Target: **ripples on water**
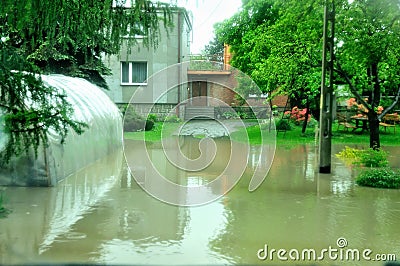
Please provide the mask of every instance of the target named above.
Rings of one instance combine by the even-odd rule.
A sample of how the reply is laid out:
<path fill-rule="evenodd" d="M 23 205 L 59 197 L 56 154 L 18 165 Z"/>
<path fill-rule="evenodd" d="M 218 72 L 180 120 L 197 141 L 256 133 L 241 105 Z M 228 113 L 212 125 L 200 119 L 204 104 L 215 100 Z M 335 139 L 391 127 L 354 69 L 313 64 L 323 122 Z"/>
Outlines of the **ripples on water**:
<path fill-rule="evenodd" d="M 400 194 L 398 190 L 375 189 L 359 187 L 354 184 L 355 171 L 333 157 L 333 174 L 322 175 L 315 172 L 317 155 L 315 147 L 311 145 L 301 145 L 296 147 L 277 149 L 274 162 L 268 177 L 259 189 L 251 193 L 247 190 L 251 168 L 251 162 L 246 174 L 233 190 L 217 201 L 203 206 L 187 208 L 171 206 L 152 198 L 140 189 L 125 167 L 119 155 L 108 158 L 69 178 L 53 188 L 7 188 L 8 206 L 14 211 L 5 219 L 0 219 L 0 263 L 62 263 L 69 262 L 125 264 L 182 264 L 267 264 L 268 261 L 258 261 L 256 252 L 266 244 L 272 248 L 298 249 L 311 248 L 318 250 L 331 246 L 336 247 L 336 240 L 340 237 L 345 237 L 350 248 L 371 249 L 376 252 L 395 253 L 400 256 Z M 171 165 L 166 161 L 157 145 L 152 145 L 151 155 L 161 171 L 167 171 L 172 179 L 184 174 L 188 176 L 193 184 L 208 182 L 214 177 L 219 163 L 223 165 L 226 160 L 221 156 L 208 171 L 188 174 L 179 171 L 171 173 Z M 193 142 L 193 155 L 198 140 L 186 139 L 187 143 Z M 364 265 L 359 263 L 340 263 L 340 265 Z M 399 157 L 391 157 L 391 163 Z M 224 148 L 225 143 L 216 143 Z M 343 147 L 334 147 L 336 152 Z M 333 264 L 326 261 L 319 264 Z M 279 260 L 272 263 L 280 264 Z"/>

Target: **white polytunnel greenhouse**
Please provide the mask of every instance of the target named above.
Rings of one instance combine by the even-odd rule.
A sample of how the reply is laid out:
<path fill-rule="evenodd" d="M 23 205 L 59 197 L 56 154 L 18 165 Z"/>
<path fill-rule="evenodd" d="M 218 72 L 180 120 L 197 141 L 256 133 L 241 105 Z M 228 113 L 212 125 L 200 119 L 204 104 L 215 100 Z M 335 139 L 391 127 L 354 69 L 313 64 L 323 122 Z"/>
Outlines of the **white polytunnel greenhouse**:
<path fill-rule="evenodd" d="M 72 104 L 74 111 L 74 120 L 85 122 L 88 126 L 81 135 L 76 134 L 72 129 L 69 132 L 64 144 L 60 144 L 61 137 L 54 131 L 48 134 L 49 144 L 46 148 L 39 148 L 37 159 L 33 152 L 28 155 L 23 155 L 17 158 L 13 158 L 7 166 L 0 169 L 0 185 L 9 186 L 54 186 L 61 180 L 73 174 L 98 160 L 115 153 L 121 152 L 123 137 L 121 113 L 117 107 L 103 91 L 95 85 L 83 79 L 79 78 L 68 77 L 63 75 L 42 75 L 42 79 L 45 85 L 51 86 L 65 91 L 68 102 Z M 7 140 L 5 132 L 0 132 L 0 148 L 1 150 Z"/>

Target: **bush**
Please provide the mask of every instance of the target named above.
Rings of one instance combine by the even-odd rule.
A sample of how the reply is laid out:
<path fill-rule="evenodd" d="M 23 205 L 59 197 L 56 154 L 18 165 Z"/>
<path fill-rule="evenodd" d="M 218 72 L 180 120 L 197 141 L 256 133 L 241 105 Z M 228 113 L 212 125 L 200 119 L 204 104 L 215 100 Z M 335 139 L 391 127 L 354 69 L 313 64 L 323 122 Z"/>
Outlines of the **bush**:
<path fill-rule="evenodd" d="M 239 114 L 236 112 L 225 112 L 222 114 L 222 118 L 223 117 L 226 119 L 235 119 L 239 118 Z"/>
<path fill-rule="evenodd" d="M 124 131 L 129 132 L 141 131 L 145 130 L 148 131 L 152 129 L 154 125 L 153 121 L 148 119 L 144 119 L 141 115 L 137 114 L 132 108 L 128 108 L 125 113 L 124 124 Z"/>
<path fill-rule="evenodd" d="M 382 150 L 381 150 L 367 149 L 369 150 L 364 150 L 360 155 L 360 163 L 367 167 L 384 167 L 388 166 L 387 154 L 388 153 Z"/>
<path fill-rule="evenodd" d="M 166 119 L 163 121 L 168 122 L 177 122 L 175 123 L 181 122 L 181 120 L 178 116 L 174 115 L 170 115 L 164 118 Z"/>
<path fill-rule="evenodd" d="M 388 153 L 382 150 L 376 150 L 369 148 L 371 149 L 363 150 L 357 149 L 346 146 L 344 150 L 335 155 L 338 156 L 336 157 L 343 159 L 350 159 L 354 162 L 352 164 L 363 165 L 367 167 L 384 167 L 388 166 L 388 162 L 389 163 L 387 159 Z"/>
<path fill-rule="evenodd" d="M 145 131 L 149 131 L 153 129 L 155 123 L 151 120 L 146 120 L 145 123 Z"/>
<path fill-rule="evenodd" d="M 145 126 L 145 122 L 144 120 L 133 118 L 135 119 L 125 119 L 124 124 L 124 131 L 129 132 L 141 131 L 144 130 Z"/>
<path fill-rule="evenodd" d="M 344 150 L 336 154 L 336 157 L 343 159 L 353 159 L 358 160 L 360 156 L 359 153 L 363 151 L 358 149 L 347 147 L 349 146 L 345 146 Z"/>
<path fill-rule="evenodd" d="M 288 120 L 286 119 L 281 119 L 276 122 L 276 130 L 283 130 L 288 131 L 286 130 L 291 130 L 291 126 Z"/>
<path fill-rule="evenodd" d="M 389 168 L 373 168 L 363 172 L 357 177 L 356 182 L 358 185 L 379 188 L 392 188 L 396 189 L 400 188 L 400 171 L 395 171 Z"/>
<path fill-rule="evenodd" d="M 3 193 L 4 192 L 0 191 L 0 213 L 1 213 L 6 209 L 3 207 L 4 195 L 3 197 Z"/>
<path fill-rule="evenodd" d="M 4 204 L 4 192 L 0 190 L 0 217 L 5 217 L 9 212 L 9 210 L 5 208 L 3 204 Z"/>
<path fill-rule="evenodd" d="M 155 114 L 150 114 L 147 116 L 147 120 L 152 121 L 154 123 L 158 121 L 159 121 L 158 116 Z"/>
<path fill-rule="evenodd" d="M 307 124 L 307 127 L 310 128 L 316 128 L 314 127 L 318 126 L 318 121 L 315 119 L 311 117 Z"/>

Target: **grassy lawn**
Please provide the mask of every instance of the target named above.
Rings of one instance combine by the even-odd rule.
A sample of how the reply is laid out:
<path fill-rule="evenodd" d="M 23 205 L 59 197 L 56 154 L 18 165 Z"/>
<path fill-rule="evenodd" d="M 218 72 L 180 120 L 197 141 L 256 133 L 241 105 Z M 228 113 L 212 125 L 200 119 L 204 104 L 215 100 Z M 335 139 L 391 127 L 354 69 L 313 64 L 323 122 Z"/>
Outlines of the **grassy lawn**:
<path fill-rule="evenodd" d="M 177 131 L 179 127 L 183 123 L 177 123 L 168 122 L 164 123 L 156 123 L 152 131 L 132 132 L 127 132 L 123 135 L 126 139 L 141 140 L 145 138 L 146 141 L 160 141 L 161 138 L 170 136 Z M 276 132 L 276 145 L 292 145 L 308 143 L 315 143 L 315 128 L 307 128 L 305 135 L 301 133 L 301 126 L 292 126 L 292 129 L 285 132 Z M 341 128 L 337 131 L 337 124 L 333 123 L 332 143 L 343 144 L 369 144 L 369 133 L 364 131 L 362 135 L 357 129 L 355 133 L 350 129 L 347 131 Z M 267 134 L 274 134 L 272 133 L 268 133 L 268 129 L 260 129 L 259 125 L 247 127 L 246 130 L 242 129 L 235 132 L 231 135 L 231 138 L 236 141 L 245 141 L 248 135 L 251 144 L 261 144 L 261 133 L 265 134 L 266 140 L 270 139 Z M 393 128 L 388 129 L 388 131 L 381 130 L 380 138 L 381 138 L 381 146 L 400 146 L 400 127 L 398 124 L 396 134 L 393 133 Z"/>
<path fill-rule="evenodd" d="M 292 126 L 292 129 L 285 132 L 281 131 L 277 132 L 276 139 L 277 145 L 291 145 L 315 142 L 315 128 L 307 128 L 305 134 L 301 134 L 301 126 Z M 343 144 L 369 144 L 369 132 L 364 132 L 361 134 L 359 129 L 354 132 L 350 129 L 347 131 L 341 128 L 337 131 L 337 124 L 334 122 L 332 129 L 332 143 Z M 400 145 L 400 127 L 398 126 L 395 135 L 392 128 L 387 131 L 381 130 L 380 138 L 382 146 L 395 146 Z M 253 126 L 246 129 L 250 139 L 250 143 L 254 144 L 258 144 L 261 142 L 260 131 L 260 126 Z M 232 139 L 239 141 L 244 138 L 246 132 L 242 131 L 232 133 Z"/>
<path fill-rule="evenodd" d="M 178 129 L 181 124 L 182 123 L 167 122 L 163 123 L 156 123 L 154 127 L 151 131 L 129 132 L 124 132 L 124 139 L 140 140 L 153 141 L 153 142 L 162 140 L 161 139 L 161 138 L 170 136 Z"/>

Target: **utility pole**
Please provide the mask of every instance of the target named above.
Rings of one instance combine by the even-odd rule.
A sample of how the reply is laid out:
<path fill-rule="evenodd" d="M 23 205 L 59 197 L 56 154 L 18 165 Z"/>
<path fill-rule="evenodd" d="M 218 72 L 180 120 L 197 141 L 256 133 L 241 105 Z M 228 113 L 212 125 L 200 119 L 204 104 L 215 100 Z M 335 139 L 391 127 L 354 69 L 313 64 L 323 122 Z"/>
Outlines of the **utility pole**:
<path fill-rule="evenodd" d="M 326 0 L 325 4 L 324 13 L 323 40 L 322 70 L 321 92 L 320 107 L 320 118 L 319 141 L 319 173 L 331 173 L 331 147 L 332 125 L 332 121 L 333 117 L 332 113 L 333 97 L 333 72 L 334 50 L 334 37 L 335 15 L 335 9 L 334 0 Z"/>

